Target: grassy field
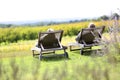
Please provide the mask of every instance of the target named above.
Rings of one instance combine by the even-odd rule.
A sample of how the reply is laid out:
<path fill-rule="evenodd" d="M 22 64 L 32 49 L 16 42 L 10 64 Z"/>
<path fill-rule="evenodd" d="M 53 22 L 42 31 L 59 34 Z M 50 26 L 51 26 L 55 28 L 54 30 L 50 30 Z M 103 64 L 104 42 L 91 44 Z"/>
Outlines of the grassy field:
<path fill-rule="evenodd" d="M 85 53 L 87 54 L 81 55 L 79 50 L 77 51 L 70 52 L 69 49 L 67 51 L 69 55 L 69 59 L 67 59 L 61 56 L 57 57 L 49 57 L 45 58 L 41 61 L 37 58 L 39 57 L 33 57 L 32 54 L 31 50 L 30 50 L 34 45 L 37 40 L 28 41 L 20 41 L 17 43 L 11 43 L 6 45 L 2 44 L 1 43 L 0 50 L 0 80 L 119 80 L 120 71 L 119 66 L 120 68 L 120 58 L 118 55 L 117 58 L 114 56 L 109 55 L 106 53 L 105 55 L 101 56 L 95 52 L 94 51 L 90 52 Z M 74 42 L 74 40 L 75 36 L 69 37 L 71 36 L 67 36 L 62 38 L 62 44 L 67 46 L 68 44 L 68 42 Z M 58 51 L 58 53 L 63 53 L 62 51 Z"/>

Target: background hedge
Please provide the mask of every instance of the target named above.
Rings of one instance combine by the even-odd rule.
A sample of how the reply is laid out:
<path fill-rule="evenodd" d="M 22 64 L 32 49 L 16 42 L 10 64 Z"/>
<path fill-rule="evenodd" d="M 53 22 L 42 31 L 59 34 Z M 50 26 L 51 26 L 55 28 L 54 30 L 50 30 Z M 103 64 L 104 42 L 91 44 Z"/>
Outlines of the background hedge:
<path fill-rule="evenodd" d="M 82 28 L 86 28 L 90 22 L 78 22 L 74 23 L 67 23 L 55 25 L 45 26 L 38 26 L 32 27 L 26 26 L 22 27 L 24 26 L 18 27 L 2 28 L 0 28 L 0 43 L 5 42 L 17 42 L 19 40 L 33 40 L 38 38 L 38 34 L 39 32 L 43 32 L 50 28 L 53 28 L 55 30 L 64 30 L 63 36 L 70 36 L 77 35 L 77 34 Z M 111 24 L 108 25 L 108 21 L 103 21 L 105 22 L 101 21 L 97 21 L 95 22 L 94 22 L 97 27 L 104 25 L 107 27 L 108 26 Z M 107 28 L 106 29 L 107 31 Z"/>

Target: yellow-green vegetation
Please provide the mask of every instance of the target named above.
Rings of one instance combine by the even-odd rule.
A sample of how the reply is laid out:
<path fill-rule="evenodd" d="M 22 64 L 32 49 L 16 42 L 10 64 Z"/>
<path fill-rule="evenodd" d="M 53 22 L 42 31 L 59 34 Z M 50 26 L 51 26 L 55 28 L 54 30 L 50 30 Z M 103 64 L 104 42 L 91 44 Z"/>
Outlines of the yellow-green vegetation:
<path fill-rule="evenodd" d="M 64 30 L 63 36 L 70 36 L 77 35 L 78 31 L 79 31 L 83 28 L 86 28 L 90 22 L 90 21 L 88 22 L 83 22 L 71 23 L 61 24 L 46 26 L 42 26 L 28 27 L 30 26 L 22 27 L 23 26 L 19 27 L 4 28 L 0 28 L 0 34 L 1 32 L 0 37 L 0 43 L 4 42 L 7 43 L 12 42 L 16 42 L 20 40 L 32 40 L 37 39 L 39 31 L 40 32 L 46 31 L 48 28 L 53 28 L 55 30 Z M 92 21 L 96 24 L 95 25 L 99 27 L 105 25 L 107 27 L 111 25 L 112 23 L 112 21 Z M 106 29 L 107 31 L 107 28 Z"/>

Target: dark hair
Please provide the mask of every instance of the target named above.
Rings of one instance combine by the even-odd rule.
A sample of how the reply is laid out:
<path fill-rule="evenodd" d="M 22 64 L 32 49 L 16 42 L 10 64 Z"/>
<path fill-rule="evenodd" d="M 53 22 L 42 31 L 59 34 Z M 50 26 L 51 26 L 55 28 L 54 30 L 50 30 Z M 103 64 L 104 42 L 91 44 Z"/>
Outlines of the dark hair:
<path fill-rule="evenodd" d="M 95 28 L 95 26 L 96 25 L 92 24 L 91 23 L 90 28 Z"/>
<path fill-rule="evenodd" d="M 92 23 L 90 23 L 88 27 L 89 28 L 95 28 L 95 25 Z"/>

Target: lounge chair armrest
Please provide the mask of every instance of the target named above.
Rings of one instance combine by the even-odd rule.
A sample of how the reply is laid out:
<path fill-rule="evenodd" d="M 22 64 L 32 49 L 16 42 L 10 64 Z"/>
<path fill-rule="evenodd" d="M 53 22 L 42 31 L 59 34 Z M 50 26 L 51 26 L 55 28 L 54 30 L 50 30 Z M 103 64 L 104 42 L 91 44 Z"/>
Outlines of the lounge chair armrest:
<path fill-rule="evenodd" d="M 42 50 L 44 50 L 44 48 L 42 44 L 40 44 Z"/>
<path fill-rule="evenodd" d="M 62 44 L 61 44 L 59 40 L 58 42 L 60 46 L 60 48 L 63 48 Z"/>
<path fill-rule="evenodd" d="M 83 40 L 82 39 L 83 44 L 87 45 L 85 41 Z"/>
<path fill-rule="evenodd" d="M 100 38 L 102 37 L 102 35 L 99 31 L 98 33 Z"/>
<path fill-rule="evenodd" d="M 101 38 L 97 38 L 93 41 L 96 43 L 97 43 L 101 42 Z"/>

